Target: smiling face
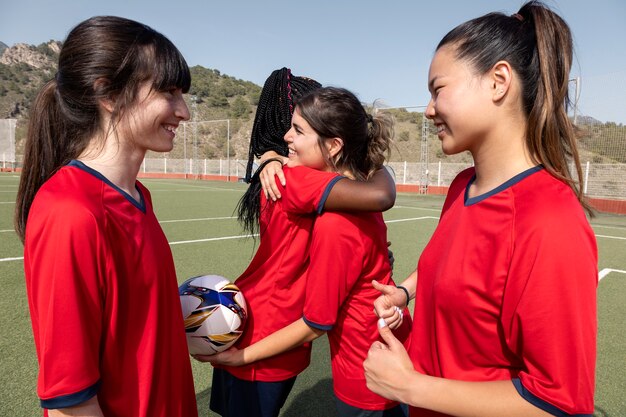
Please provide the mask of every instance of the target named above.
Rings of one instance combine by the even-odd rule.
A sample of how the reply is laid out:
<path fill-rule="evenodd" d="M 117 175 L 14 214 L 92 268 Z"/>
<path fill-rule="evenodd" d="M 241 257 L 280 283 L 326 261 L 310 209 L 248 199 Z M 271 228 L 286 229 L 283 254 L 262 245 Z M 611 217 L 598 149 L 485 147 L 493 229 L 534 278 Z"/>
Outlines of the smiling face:
<path fill-rule="evenodd" d="M 319 143 L 319 135 L 301 115 L 297 106 L 292 117 L 291 127 L 284 137 L 284 139 L 288 146 L 289 152 L 289 161 L 287 165 L 291 167 L 298 166 L 305 166 L 319 170 L 328 171 L 332 169 L 327 163 Z"/>
<path fill-rule="evenodd" d="M 450 155 L 469 150 L 474 153 L 488 134 L 489 130 L 493 123 L 492 106 L 492 94 L 488 77 L 476 74 L 470 64 L 455 57 L 455 51 L 453 45 L 447 45 L 440 48 L 436 53 L 432 61 L 429 72 L 429 90 L 432 96 L 426 111 L 426 116 L 434 122 L 444 153 Z"/>
<path fill-rule="evenodd" d="M 123 114 L 117 127 L 118 136 L 121 140 L 131 143 L 137 148 L 143 151 L 167 152 L 172 150 L 176 130 L 180 122 L 189 119 L 189 110 L 183 98 L 182 89 L 174 87 L 164 91 L 156 91 L 151 88 L 151 82 L 143 82 L 140 87 L 134 105 Z"/>

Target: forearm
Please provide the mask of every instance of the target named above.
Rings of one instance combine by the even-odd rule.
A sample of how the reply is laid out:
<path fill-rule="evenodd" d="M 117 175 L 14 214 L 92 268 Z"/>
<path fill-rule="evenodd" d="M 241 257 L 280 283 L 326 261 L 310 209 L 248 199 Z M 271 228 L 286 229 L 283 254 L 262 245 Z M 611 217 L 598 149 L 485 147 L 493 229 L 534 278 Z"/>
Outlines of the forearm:
<path fill-rule="evenodd" d="M 60 409 L 48 409 L 48 417 L 105 417 L 99 405 L 98 400 L 96 395 L 90 399 L 78 405 L 71 407 Z"/>
<path fill-rule="evenodd" d="M 459 417 L 473 417 L 477 416 L 486 417 L 530 417 L 551 416 L 549 414 L 528 402 L 519 394 L 510 380 L 485 382 L 476 382 L 460 381 L 427 376 L 415 372 L 407 383 L 400 384 L 400 400 L 417 407 L 424 408 Z"/>
<path fill-rule="evenodd" d="M 325 333 L 324 331 L 312 328 L 305 323 L 301 318 L 291 324 L 277 331 L 255 343 L 243 349 L 243 361 L 247 364 L 268 358 L 287 351 L 319 337 Z"/>
<path fill-rule="evenodd" d="M 407 290 L 409 297 L 409 301 L 415 298 L 416 293 L 417 281 L 417 270 L 415 270 L 402 282 L 396 285 L 403 287 Z"/>
<path fill-rule="evenodd" d="M 364 211 L 385 211 L 392 207 L 395 202 L 396 194 L 394 181 L 386 169 L 380 169 L 367 181 L 357 181 L 346 179 L 337 182 L 331 190 L 324 206 L 325 210 L 334 211 L 349 211 L 353 210 Z"/>

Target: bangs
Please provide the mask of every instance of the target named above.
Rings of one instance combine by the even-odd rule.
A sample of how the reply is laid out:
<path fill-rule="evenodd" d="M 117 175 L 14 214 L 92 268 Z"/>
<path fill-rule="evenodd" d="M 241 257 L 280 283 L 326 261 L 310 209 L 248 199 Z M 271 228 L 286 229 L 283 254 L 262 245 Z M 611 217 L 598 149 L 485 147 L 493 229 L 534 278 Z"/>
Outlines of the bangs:
<path fill-rule="evenodd" d="M 184 58 L 178 49 L 166 38 L 160 34 L 155 38 L 151 39 L 149 43 L 143 45 L 138 52 L 140 56 L 139 62 L 143 63 L 139 72 L 144 80 L 153 79 L 152 87 L 157 91 L 163 91 L 174 87 L 182 89 L 183 93 L 187 93 L 191 85 L 191 76 L 189 68 Z"/>
<path fill-rule="evenodd" d="M 155 89 L 161 91 L 170 88 L 174 86 L 182 89 L 183 93 L 187 93 L 191 85 L 191 77 L 189 68 L 183 56 L 172 43 L 165 38 L 165 42 L 160 42 L 155 45 L 155 70 L 152 75 L 154 79 L 153 85 Z"/>

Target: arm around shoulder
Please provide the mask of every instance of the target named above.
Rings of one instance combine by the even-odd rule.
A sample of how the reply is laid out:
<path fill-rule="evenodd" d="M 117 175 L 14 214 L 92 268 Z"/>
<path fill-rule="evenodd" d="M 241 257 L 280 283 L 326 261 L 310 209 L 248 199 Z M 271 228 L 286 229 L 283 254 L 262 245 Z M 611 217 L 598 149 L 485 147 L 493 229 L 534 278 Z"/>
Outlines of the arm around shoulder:
<path fill-rule="evenodd" d="M 393 207 L 396 197 L 396 193 L 395 184 L 393 179 L 386 169 L 382 168 L 375 172 L 373 176 L 367 181 L 340 180 L 333 187 L 329 195 L 325 205 L 325 209 L 333 211 L 351 210 L 364 211 L 385 211 Z"/>

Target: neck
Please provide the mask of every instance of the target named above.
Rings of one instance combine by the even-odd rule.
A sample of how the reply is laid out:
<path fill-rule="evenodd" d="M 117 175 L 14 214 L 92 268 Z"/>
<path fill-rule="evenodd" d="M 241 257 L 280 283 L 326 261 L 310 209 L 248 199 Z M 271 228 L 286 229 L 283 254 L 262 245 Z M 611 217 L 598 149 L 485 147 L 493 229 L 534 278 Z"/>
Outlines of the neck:
<path fill-rule="evenodd" d="M 472 195 L 480 195 L 497 187 L 518 174 L 537 165 L 534 161 L 526 145 L 525 138 L 525 129 L 518 129 L 501 132 L 491 140 L 483 142 L 479 149 L 473 150 L 472 154 L 474 161 L 476 176 L 476 180 L 473 184 L 473 190 L 470 190 Z"/>
<path fill-rule="evenodd" d="M 145 155 L 145 151 L 134 148 L 129 144 L 114 137 L 109 136 L 105 139 L 97 138 L 93 138 L 87 147 L 78 158 L 82 162 L 104 175 L 107 179 L 130 195 L 137 199 L 139 198 L 135 185 L 136 180 L 140 167 Z"/>

